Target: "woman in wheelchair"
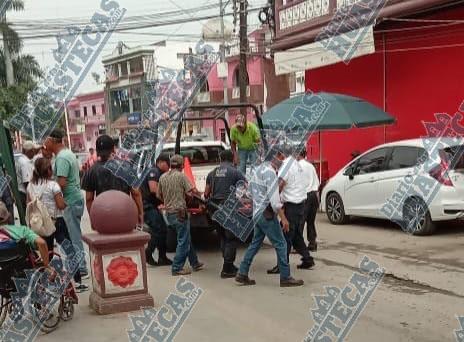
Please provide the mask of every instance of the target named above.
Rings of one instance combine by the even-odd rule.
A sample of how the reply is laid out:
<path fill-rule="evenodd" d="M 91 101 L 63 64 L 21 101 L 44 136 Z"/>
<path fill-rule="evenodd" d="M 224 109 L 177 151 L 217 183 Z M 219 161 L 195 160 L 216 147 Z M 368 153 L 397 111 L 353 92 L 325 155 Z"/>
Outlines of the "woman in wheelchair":
<path fill-rule="evenodd" d="M 0 201 L 0 250 L 16 249 L 21 245 L 20 241 L 24 241 L 27 247 L 33 250 L 37 250 L 40 256 L 43 266 L 48 267 L 49 259 L 49 254 L 46 241 L 26 226 L 7 225 L 8 220 L 10 215 L 4 203 Z"/>
<path fill-rule="evenodd" d="M 4 203 L 0 201 L 0 327 L 6 317 L 7 313 L 11 314 L 12 306 L 11 293 L 16 290 L 13 278 L 21 278 L 25 276 L 25 269 L 40 269 L 47 272 L 49 281 L 54 282 L 58 273 L 49 265 L 49 252 L 46 241 L 26 226 L 7 225 L 9 214 Z M 72 318 L 74 311 L 73 305 L 77 303 L 77 297 L 71 281 L 61 296 L 57 313 L 50 313 L 47 319 L 41 323 L 40 329 L 45 332 L 50 332 L 56 328 L 60 320 L 68 320 Z M 46 307 L 36 305 L 34 310 L 38 312 Z M 39 281 L 34 290 L 36 292 Z M 39 256 L 34 252 L 38 252 Z"/>

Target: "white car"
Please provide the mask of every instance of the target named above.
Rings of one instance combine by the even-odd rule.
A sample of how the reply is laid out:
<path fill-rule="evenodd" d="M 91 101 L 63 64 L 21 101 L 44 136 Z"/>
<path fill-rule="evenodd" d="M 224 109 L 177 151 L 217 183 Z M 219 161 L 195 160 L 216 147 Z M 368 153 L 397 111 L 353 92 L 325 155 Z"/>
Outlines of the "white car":
<path fill-rule="evenodd" d="M 322 191 L 321 198 L 322 207 L 332 224 L 341 224 L 346 223 L 350 215 L 357 216 L 389 219 L 401 225 L 403 229 L 415 235 L 424 235 L 433 234 L 435 227 L 434 222 L 460 218 L 464 212 L 464 140 L 460 138 L 428 138 L 427 140 L 417 139 L 399 141 L 378 146 L 362 154 L 348 164 L 329 180 Z"/>

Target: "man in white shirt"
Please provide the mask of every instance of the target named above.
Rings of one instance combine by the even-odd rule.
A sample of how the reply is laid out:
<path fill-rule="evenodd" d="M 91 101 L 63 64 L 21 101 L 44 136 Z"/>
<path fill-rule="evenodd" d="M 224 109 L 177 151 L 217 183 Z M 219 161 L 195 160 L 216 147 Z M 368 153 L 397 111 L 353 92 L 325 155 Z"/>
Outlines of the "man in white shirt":
<path fill-rule="evenodd" d="M 309 251 L 317 251 L 317 234 L 315 226 L 315 222 L 318 206 L 319 208 L 319 190 L 320 182 L 315 167 L 310 162 L 306 160 L 306 150 L 301 150 L 298 155 L 297 158 L 299 164 L 303 170 L 304 176 L 303 178 L 305 186 L 307 190 L 307 197 L 305 205 L 305 210 L 304 219 L 300 228 L 301 234 L 303 233 L 305 220 L 306 221 L 308 245 Z"/>
<path fill-rule="evenodd" d="M 277 268 L 280 273 L 280 287 L 288 287 L 303 286 L 304 280 L 297 280 L 291 277 L 286 245 L 285 239 L 282 231 L 288 231 L 289 227 L 289 222 L 284 213 L 278 190 L 278 181 L 276 173 L 280 166 L 280 150 L 275 147 L 271 147 L 267 152 L 264 161 L 254 171 L 249 186 L 253 201 L 253 219 L 256 224 L 252 241 L 248 247 L 235 279 L 240 285 L 255 285 L 256 282 L 248 277 L 249 270 L 253 260 L 263 243 L 264 238 L 267 236 L 276 251 L 278 266 Z M 277 216 L 281 219 L 280 225 Z"/>
<path fill-rule="evenodd" d="M 16 172 L 21 204 L 24 210 L 26 209 L 27 199 L 27 191 L 26 191 L 28 183 L 31 181 L 34 168 L 34 164 L 33 158 L 36 153 L 36 145 L 31 141 L 24 141 L 22 148 L 22 153 L 16 161 Z"/>
<path fill-rule="evenodd" d="M 281 190 L 281 199 L 284 204 L 283 206 L 285 214 L 289 221 L 289 231 L 285 233 L 287 244 L 287 259 L 293 246 L 302 258 L 302 263 L 296 267 L 302 269 L 311 269 L 315 264 L 313 259 L 310 255 L 308 248 L 307 248 L 300 228 L 304 218 L 304 212 L 307 195 L 307 187 L 305 186 L 303 169 L 292 155 L 292 148 L 287 148 L 287 157 L 284 161 L 282 166 L 279 170 L 278 176 L 279 178 L 279 187 Z M 277 272 L 279 268 L 275 267 L 267 272 L 272 275 Z"/>

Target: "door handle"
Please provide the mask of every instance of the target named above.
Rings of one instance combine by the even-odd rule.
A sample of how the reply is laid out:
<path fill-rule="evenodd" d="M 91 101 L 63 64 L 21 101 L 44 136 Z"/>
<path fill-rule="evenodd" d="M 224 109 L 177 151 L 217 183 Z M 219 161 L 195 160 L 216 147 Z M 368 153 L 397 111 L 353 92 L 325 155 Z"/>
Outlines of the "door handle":
<path fill-rule="evenodd" d="M 372 182 L 370 183 L 375 182 L 375 177 L 370 177 L 369 180 L 369 182 Z"/>

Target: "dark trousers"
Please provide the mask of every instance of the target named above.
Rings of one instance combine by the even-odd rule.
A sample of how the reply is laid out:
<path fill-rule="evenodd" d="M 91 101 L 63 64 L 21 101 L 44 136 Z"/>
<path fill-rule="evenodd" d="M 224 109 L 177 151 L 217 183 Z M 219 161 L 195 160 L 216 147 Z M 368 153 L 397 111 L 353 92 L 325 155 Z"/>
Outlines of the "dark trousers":
<path fill-rule="evenodd" d="M 166 258 L 167 242 L 167 228 L 161 213 L 158 209 L 151 205 L 144 207 L 144 220 L 146 224 L 150 227 L 150 233 L 151 237 L 149 241 L 147 249 L 148 253 L 153 254 L 156 248 L 158 248 L 160 258 Z"/>
<path fill-rule="evenodd" d="M 23 209 L 25 214 L 27 203 L 27 197 L 26 193 L 19 191 L 19 196 L 20 204 L 16 203 L 17 206 L 21 206 Z"/>
<path fill-rule="evenodd" d="M 297 252 L 301 255 L 303 262 L 309 262 L 313 260 L 306 245 L 301 231 L 301 226 L 304 219 L 304 214 L 305 202 L 297 204 L 286 202 L 284 205 L 285 216 L 289 222 L 289 231 L 285 235 L 286 240 L 287 244 L 287 259 L 289 259 L 289 255 L 292 247 L 293 246 Z"/>
<path fill-rule="evenodd" d="M 53 234 L 49 236 L 44 238 L 47 244 L 49 252 L 53 252 L 54 248 L 54 244 L 55 240 L 58 244 L 62 244 L 64 240 L 71 241 L 67 227 L 63 217 L 58 217 L 55 222 L 55 226 L 56 230 Z M 77 283 L 81 283 L 81 277 L 80 272 L 78 269 L 74 276 L 74 281 Z"/>
<path fill-rule="evenodd" d="M 308 242 L 311 246 L 316 243 L 317 234 L 315 225 L 315 221 L 317 212 L 319 205 L 319 201 L 318 196 L 316 191 L 307 193 L 307 199 L 305 205 L 305 213 L 304 220 L 301 226 L 301 231 L 302 233 L 304 228 L 304 224 L 306 221 L 307 237 Z"/>
<path fill-rule="evenodd" d="M 235 271 L 234 267 L 234 263 L 236 258 L 236 254 L 238 243 L 237 239 L 233 233 L 229 230 L 223 227 L 217 222 L 213 220 L 213 224 L 221 240 L 221 249 L 223 257 L 224 262 L 223 267 L 223 272 L 231 272 Z M 210 208 L 209 212 L 211 218 L 217 209 L 215 208 Z M 221 205 L 221 202 L 214 202 L 218 204 L 216 205 Z"/>

